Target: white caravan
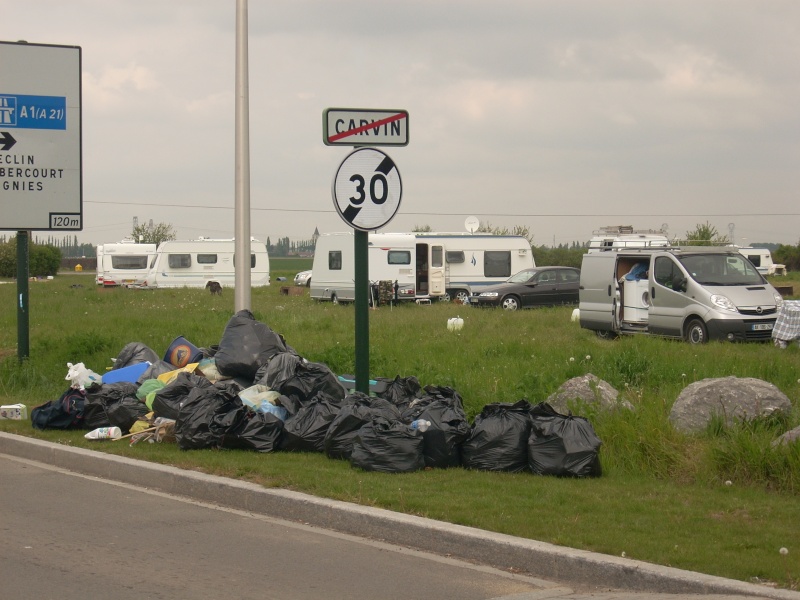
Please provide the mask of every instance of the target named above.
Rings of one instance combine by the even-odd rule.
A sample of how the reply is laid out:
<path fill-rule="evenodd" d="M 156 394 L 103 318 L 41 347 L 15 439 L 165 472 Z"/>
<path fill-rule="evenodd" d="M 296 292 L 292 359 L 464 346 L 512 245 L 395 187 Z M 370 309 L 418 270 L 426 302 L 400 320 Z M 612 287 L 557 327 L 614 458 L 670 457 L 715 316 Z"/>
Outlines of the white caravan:
<path fill-rule="evenodd" d="M 194 288 L 206 288 L 210 282 L 216 282 L 222 287 L 235 287 L 235 241 L 231 239 L 218 239 L 200 238 L 196 240 L 161 242 L 149 272 L 140 287 L 149 289 L 189 287 Z M 270 282 L 269 261 L 266 245 L 251 237 L 251 251 L 250 262 L 252 287 L 268 286 Z"/>
<path fill-rule="evenodd" d="M 746 257 L 756 268 L 761 275 L 786 275 L 786 269 L 784 264 L 777 264 L 773 262 L 769 249 L 764 248 L 738 247 L 739 253 Z"/>
<path fill-rule="evenodd" d="M 121 242 L 98 245 L 96 252 L 97 257 L 96 278 L 96 283 L 107 287 L 118 286 L 135 286 L 140 284 L 146 276 L 152 259 L 156 254 L 157 244 L 141 244 L 131 240 L 122 240 Z"/>
<path fill-rule="evenodd" d="M 487 234 L 435 233 L 371 233 L 368 237 L 369 281 L 374 282 L 385 280 L 396 282 L 398 300 L 458 299 L 465 304 L 472 293 L 479 293 L 482 287 L 503 281 L 520 270 L 534 266 L 530 243 L 521 236 L 499 236 Z M 310 296 L 316 300 L 354 301 L 354 258 L 353 233 L 322 234 L 317 240 L 312 271 Z"/>
<path fill-rule="evenodd" d="M 665 247 L 670 246 L 670 242 L 663 230 L 634 230 L 632 226 L 625 225 L 623 226 L 607 226 L 593 232 L 593 237 L 589 240 L 588 253 L 593 253 L 605 251 L 639 247 Z"/>

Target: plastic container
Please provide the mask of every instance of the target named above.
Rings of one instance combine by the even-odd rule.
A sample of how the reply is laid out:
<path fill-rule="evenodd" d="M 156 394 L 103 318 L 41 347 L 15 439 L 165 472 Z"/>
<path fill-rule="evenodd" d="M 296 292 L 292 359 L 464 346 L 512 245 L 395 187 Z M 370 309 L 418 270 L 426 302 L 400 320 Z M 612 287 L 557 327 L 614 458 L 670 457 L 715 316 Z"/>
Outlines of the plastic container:
<path fill-rule="evenodd" d="M 163 360 L 177 367 L 181 368 L 191 363 L 196 363 L 203 359 L 203 351 L 197 347 L 180 335 L 171 343 L 164 356 Z"/>
<path fill-rule="evenodd" d="M 104 384 L 120 382 L 127 382 L 136 383 L 143 373 L 151 366 L 151 362 L 143 362 L 118 369 L 109 371 L 102 375 L 102 383 Z"/>
<path fill-rule="evenodd" d="M 425 420 L 420 419 L 413 421 L 410 425 L 411 430 L 418 430 L 424 433 L 430 426 L 432 422 Z"/>
<path fill-rule="evenodd" d="M 115 426 L 110 427 L 101 427 L 93 430 L 85 434 L 85 439 L 90 440 L 95 440 L 118 439 L 122 437 L 122 433 L 120 428 Z"/>

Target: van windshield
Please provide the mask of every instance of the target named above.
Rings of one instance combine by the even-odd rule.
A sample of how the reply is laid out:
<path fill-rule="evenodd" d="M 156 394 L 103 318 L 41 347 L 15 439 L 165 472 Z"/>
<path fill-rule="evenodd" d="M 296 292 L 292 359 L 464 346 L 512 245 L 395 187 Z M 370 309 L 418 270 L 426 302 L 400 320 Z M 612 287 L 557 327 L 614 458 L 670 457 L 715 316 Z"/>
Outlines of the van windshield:
<path fill-rule="evenodd" d="M 749 261 L 740 255 L 722 254 L 697 254 L 678 257 L 688 273 L 699 283 L 705 285 L 731 286 L 740 285 L 762 285 L 766 282 Z"/>

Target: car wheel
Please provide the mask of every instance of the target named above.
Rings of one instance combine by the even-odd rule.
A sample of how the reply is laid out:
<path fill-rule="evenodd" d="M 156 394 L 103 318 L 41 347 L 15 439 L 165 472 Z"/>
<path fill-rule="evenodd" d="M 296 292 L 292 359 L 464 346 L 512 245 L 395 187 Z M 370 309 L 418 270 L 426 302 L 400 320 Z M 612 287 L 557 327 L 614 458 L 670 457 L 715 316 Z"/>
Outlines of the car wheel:
<path fill-rule="evenodd" d="M 334 292 L 331 297 L 331 301 L 334 305 L 338 305 L 339 304 L 339 300 L 337 295 Z"/>
<path fill-rule="evenodd" d="M 617 338 L 617 334 L 615 332 L 607 330 L 597 330 L 595 331 L 597 338 L 605 340 L 612 340 Z"/>
<path fill-rule="evenodd" d="M 311 280 L 310 278 L 307 280 L 306 287 L 310 287 L 311 285 Z"/>
<path fill-rule="evenodd" d="M 705 344 L 708 340 L 708 336 L 706 327 L 702 320 L 695 318 L 689 321 L 685 327 L 684 340 L 691 344 Z"/>
<path fill-rule="evenodd" d="M 455 300 L 463 304 L 469 304 L 469 293 L 465 290 L 457 290 L 455 293 Z"/>
<path fill-rule="evenodd" d="M 501 302 L 502 308 L 506 310 L 512 310 L 510 311 L 516 310 L 521 306 L 517 297 L 509 295 L 503 298 Z"/>

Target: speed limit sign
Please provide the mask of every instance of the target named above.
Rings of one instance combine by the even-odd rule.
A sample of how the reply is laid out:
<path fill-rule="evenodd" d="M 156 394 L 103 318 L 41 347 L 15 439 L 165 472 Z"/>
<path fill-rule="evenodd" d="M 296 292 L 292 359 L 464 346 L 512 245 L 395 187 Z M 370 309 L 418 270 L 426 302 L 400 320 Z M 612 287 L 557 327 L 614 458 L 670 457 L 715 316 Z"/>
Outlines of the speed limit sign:
<path fill-rule="evenodd" d="M 398 170 L 391 158 L 384 153 L 374 148 L 359 148 L 348 155 L 340 165 L 334 179 L 332 193 L 335 207 L 340 215 L 351 227 L 364 231 L 376 230 L 386 225 L 394 216 L 399 208 L 402 192 L 401 178 Z"/>

